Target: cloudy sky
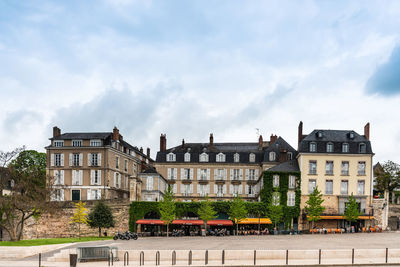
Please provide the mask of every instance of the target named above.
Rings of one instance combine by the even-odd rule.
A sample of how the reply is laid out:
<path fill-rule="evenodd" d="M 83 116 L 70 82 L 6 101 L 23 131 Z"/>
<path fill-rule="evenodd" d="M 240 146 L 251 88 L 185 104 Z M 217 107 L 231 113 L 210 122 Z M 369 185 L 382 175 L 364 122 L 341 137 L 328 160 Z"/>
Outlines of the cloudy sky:
<path fill-rule="evenodd" d="M 376 161 L 392 160 L 400 162 L 400 72 L 400 1 L 172 1 L 135 1 L 123 0 L 91 1 L 4 1 L 0 2 L 0 150 L 6 151 L 25 144 L 28 148 L 43 151 L 56 124 L 64 132 L 109 131 L 116 125 L 126 140 L 136 146 L 151 147 L 153 156 L 159 147 L 159 133 L 167 133 L 167 147 L 179 144 L 183 138 L 188 142 L 207 142 L 209 133 L 214 133 L 214 142 L 241 141 L 256 142 L 258 131 L 266 139 L 273 133 L 281 136 L 297 147 L 297 127 L 300 120 L 304 121 L 304 131 L 308 133 L 315 129 L 352 129 L 362 134 L 364 125 L 370 121 L 372 143 Z"/>

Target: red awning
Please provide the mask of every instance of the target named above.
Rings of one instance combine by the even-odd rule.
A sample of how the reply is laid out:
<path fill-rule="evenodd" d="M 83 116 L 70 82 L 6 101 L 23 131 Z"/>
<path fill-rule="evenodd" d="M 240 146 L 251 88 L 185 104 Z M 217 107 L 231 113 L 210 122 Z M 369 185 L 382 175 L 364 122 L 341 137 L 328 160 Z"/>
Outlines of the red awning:
<path fill-rule="evenodd" d="M 173 224 L 178 225 L 202 225 L 204 224 L 203 220 L 175 220 L 171 223 Z"/>
<path fill-rule="evenodd" d="M 164 225 L 164 222 L 158 219 L 141 219 L 136 221 L 136 224 L 141 224 L 158 225 Z"/>
<path fill-rule="evenodd" d="M 230 220 L 211 220 L 207 222 L 207 225 L 214 226 L 233 226 L 233 222 Z"/>

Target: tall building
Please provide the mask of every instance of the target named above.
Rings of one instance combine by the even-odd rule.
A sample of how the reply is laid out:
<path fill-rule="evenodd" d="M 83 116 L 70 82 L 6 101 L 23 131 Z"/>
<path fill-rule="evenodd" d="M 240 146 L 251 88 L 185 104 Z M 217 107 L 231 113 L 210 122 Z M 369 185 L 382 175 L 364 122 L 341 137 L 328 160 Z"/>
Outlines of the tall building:
<path fill-rule="evenodd" d="M 345 221 L 343 215 L 350 195 L 353 194 L 359 206 L 359 209 L 362 214 L 355 226 L 357 227 L 366 226 L 371 222 L 372 216 L 371 202 L 373 173 L 372 172 L 372 162 L 373 154 L 370 141 L 370 127 L 369 123 L 364 126 L 364 136 L 352 130 L 313 130 L 309 135 L 303 135 L 303 123 L 300 122 L 298 130 L 298 161 L 302 177 L 301 190 L 302 194 L 301 201 L 302 217 L 303 229 L 308 229 L 306 217 L 304 210 L 305 204 L 316 185 L 323 195 L 324 202 L 323 204 L 326 208 L 321 220 L 317 223 L 316 227 L 321 228 L 331 228 L 348 227 L 349 223 Z"/>
<path fill-rule="evenodd" d="M 58 127 L 54 127 L 50 145 L 46 147 L 47 155 L 47 174 L 55 189 L 51 199 L 55 201 L 82 200 L 129 198 L 132 200 L 140 200 L 136 193 L 141 187 L 138 174 L 153 162 L 150 156 L 150 150 L 147 148 L 147 154 L 143 154 L 143 148 L 139 149 L 126 142 L 116 127 L 110 132 L 68 133 L 62 134 Z"/>
<path fill-rule="evenodd" d="M 260 136 L 258 142 L 250 143 L 214 143 L 214 135 L 210 134 L 209 143 L 185 143 L 183 140 L 181 145 L 167 149 L 166 141 L 166 135 L 162 134 L 160 137 L 160 150 L 157 154 L 156 161 L 154 165 L 157 171 L 161 176 L 166 177 L 168 183 L 172 188 L 176 198 L 179 201 L 189 201 L 198 200 L 206 196 L 214 200 L 229 200 L 238 195 L 248 201 L 257 201 L 259 198 L 260 189 L 262 185 L 261 175 L 263 171 L 288 160 L 295 159 L 297 152 L 282 138 L 275 135 L 271 135 L 270 141 L 264 142 L 262 136 Z"/>

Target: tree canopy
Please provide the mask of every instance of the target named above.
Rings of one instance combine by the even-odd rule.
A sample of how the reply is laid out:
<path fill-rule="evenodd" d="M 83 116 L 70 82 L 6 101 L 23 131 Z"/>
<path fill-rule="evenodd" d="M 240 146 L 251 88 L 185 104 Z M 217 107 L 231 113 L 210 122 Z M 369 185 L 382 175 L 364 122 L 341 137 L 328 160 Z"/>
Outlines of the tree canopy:
<path fill-rule="evenodd" d="M 81 224 L 89 224 L 88 217 L 88 210 L 83 202 L 79 201 L 79 202 L 75 204 L 75 208 L 74 213 L 72 218 L 71 216 L 71 223 L 76 224 L 78 224 L 78 235 L 80 239 L 80 233 L 81 235 L 80 228 Z"/>
<path fill-rule="evenodd" d="M 344 213 L 344 217 L 347 221 L 352 222 L 356 222 L 358 218 L 361 214 L 359 210 L 359 206 L 354 197 L 352 192 L 347 203 L 346 204 L 346 208 Z"/>
<path fill-rule="evenodd" d="M 394 192 L 392 191 L 400 186 L 400 165 L 396 163 L 389 160 L 385 162 L 385 163 L 381 165 L 381 168 L 377 168 L 375 171 L 376 179 L 376 186 L 375 184 L 376 189 L 380 191 L 384 191 L 386 190 L 390 192 Z"/>
<path fill-rule="evenodd" d="M 245 202 L 238 196 L 236 196 L 232 201 L 230 206 L 229 213 L 228 213 L 231 220 L 235 222 L 236 224 L 236 236 L 238 233 L 238 225 L 240 222 L 241 221 L 247 217 L 248 213 L 247 208 L 246 210 Z"/>
<path fill-rule="evenodd" d="M 309 198 L 306 203 L 305 210 L 307 214 L 307 220 L 312 222 L 312 228 L 314 228 L 314 223 L 319 220 L 321 219 L 320 215 L 324 212 L 325 208 L 322 204 L 325 201 L 322 199 L 322 195 L 317 186 L 316 186 L 314 190 L 309 196 Z"/>
<path fill-rule="evenodd" d="M 168 190 L 165 193 L 162 201 L 159 202 L 159 208 L 161 220 L 163 220 L 167 226 L 167 238 L 169 235 L 169 226 L 175 218 L 175 209 L 174 196 L 170 186 L 168 186 Z"/>
<path fill-rule="evenodd" d="M 97 227 L 99 230 L 99 238 L 101 235 L 101 228 L 107 228 L 114 227 L 115 223 L 114 218 L 112 214 L 111 208 L 102 201 L 99 201 L 95 206 L 94 208 L 89 214 L 88 218 L 90 227 L 95 228 Z"/>
<path fill-rule="evenodd" d="M 200 202 L 200 206 L 197 213 L 198 213 L 199 218 L 204 221 L 205 227 L 208 221 L 216 218 L 216 212 L 212 206 L 212 204 L 208 198 L 207 196 L 204 200 Z"/>

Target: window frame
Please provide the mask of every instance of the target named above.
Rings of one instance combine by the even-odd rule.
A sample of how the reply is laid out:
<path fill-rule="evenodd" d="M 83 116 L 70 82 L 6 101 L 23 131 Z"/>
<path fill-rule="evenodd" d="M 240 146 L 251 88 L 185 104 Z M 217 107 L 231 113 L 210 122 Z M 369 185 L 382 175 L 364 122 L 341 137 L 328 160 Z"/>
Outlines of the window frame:
<path fill-rule="evenodd" d="M 347 180 L 341 180 L 341 182 L 340 191 L 341 195 L 348 195 L 349 185 L 349 181 Z M 344 189 L 343 185 L 346 184 L 346 191 L 342 190 Z"/>
<path fill-rule="evenodd" d="M 254 153 L 250 153 L 249 156 L 249 162 L 250 162 L 254 163 L 256 158 L 256 155 Z"/>
<path fill-rule="evenodd" d="M 276 153 L 274 151 L 270 151 L 272 152 L 269 152 L 269 161 L 276 161 Z"/>
<path fill-rule="evenodd" d="M 333 195 L 333 179 L 329 179 L 325 180 L 325 194 L 328 195 Z M 331 183 L 331 191 L 328 191 L 328 183 Z"/>
<path fill-rule="evenodd" d="M 54 140 L 53 146 L 56 147 L 64 147 L 64 140 Z"/>
<path fill-rule="evenodd" d="M 72 140 L 71 144 L 73 148 L 74 147 L 82 147 L 83 141 L 79 139 L 75 139 L 77 140 Z"/>
<path fill-rule="evenodd" d="M 317 179 L 309 179 L 308 182 L 308 194 L 309 194 L 313 193 L 317 185 L 316 180 Z M 309 189 L 311 189 L 310 185 L 311 185 L 312 182 L 314 185 L 313 189 L 311 190 Z"/>
<path fill-rule="evenodd" d="M 316 152 L 317 150 L 317 143 L 315 142 L 310 142 L 309 145 L 309 152 Z"/>
<path fill-rule="evenodd" d="M 334 151 L 334 144 L 332 142 L 328 142 L 326 145 L 326 152 L 329 153 L 333 153 Z"/>
<path fill-rule="evenodd" d="M 349 153 L 349 143 L 343 143 L 342 146 L 342 153 Z M 345 148 L 346 146 L 346 150 Z"/>
<path fill-rule="evenodd" d="M 309 175 L 316 175 L 317 173 L 317 161 L 315 160 L 309 160 Z M 311 167 L 313 163 L 313 167 L 314 165 L 315 167 L 313 170 Z"/>
<path fill-rule="evenodd" d="M 330 160 L 328 160 L 327 162 L 326 160 L 325 175 L 333 175 L 334 173 L 334 161 Z M 328 170 L 328 166 L 331 166 L 331 169 Z"/>
<path fill-rule="evenodd" d="M 240 154 L 239 153 L 235 153 L 234 156 L 234 161 L 235 163 L 239 163 L 240 161 Z"/>

